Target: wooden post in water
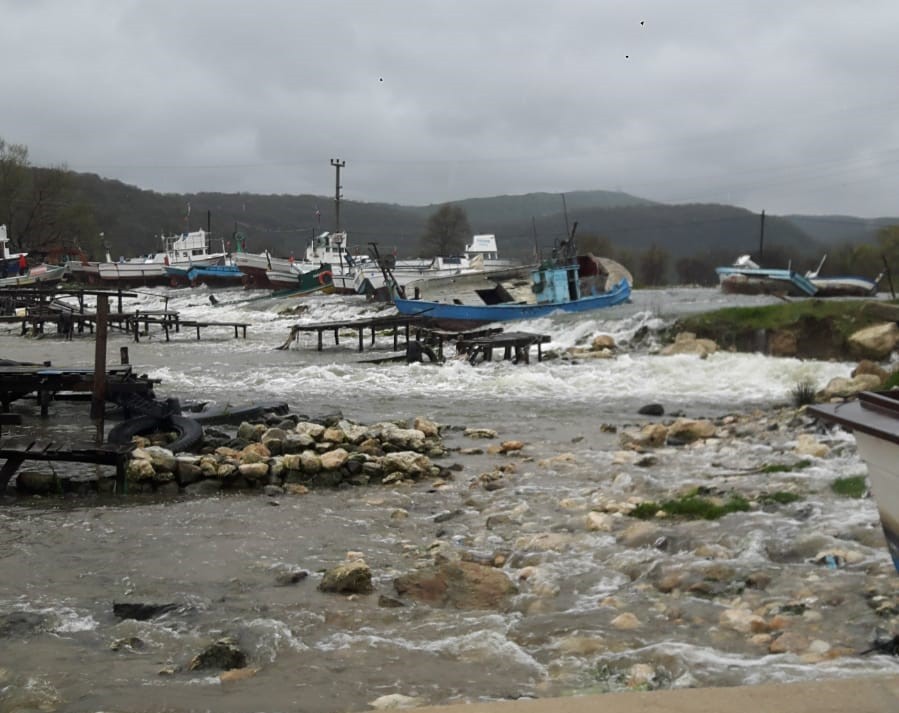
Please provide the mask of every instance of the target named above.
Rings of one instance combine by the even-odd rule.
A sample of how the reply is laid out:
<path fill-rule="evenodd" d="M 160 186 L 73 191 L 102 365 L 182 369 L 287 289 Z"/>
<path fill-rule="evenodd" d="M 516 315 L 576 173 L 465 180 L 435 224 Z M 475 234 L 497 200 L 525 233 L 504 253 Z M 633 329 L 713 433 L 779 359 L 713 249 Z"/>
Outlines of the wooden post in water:
<path fill-rule="evenodd" d="M 97 297 L 96 314 L 97 312 L 95 351 L 93 391 L 91 410 L 91 418 L 96 423 L 96 440 L 97 446 L 101 446 L 104 439 L 104 421 L 106 382 L 106 354 L 109 304 L 107 295 L 100 293 Z"/>

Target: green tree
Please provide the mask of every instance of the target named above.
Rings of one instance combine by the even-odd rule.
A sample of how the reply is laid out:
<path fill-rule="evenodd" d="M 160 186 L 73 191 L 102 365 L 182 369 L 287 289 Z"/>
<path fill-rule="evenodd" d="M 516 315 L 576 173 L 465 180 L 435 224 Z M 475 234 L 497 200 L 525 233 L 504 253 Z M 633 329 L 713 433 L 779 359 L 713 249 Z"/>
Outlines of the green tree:
<path fill-rule="evenodd" d="M 638 269 L 639 281 L 644 286 L 656 286 L 666 284 L 666 279 L 668 264 L 670 257 L 666 251 L 654 243 L 640 256 Z"/>
<path fill-rule="evenodd" d="M 596 234 L 577 235 L 578 254 L 582 254 L 591 253 L 598 257 L 603 257 L 615 259 L 615 253 L 613 245 L 610 239 L 604 235 Z"/>
<path fill-rule="evenodd" d="M 685 285 L 715 285 L 718 281 L 717 275 L 715 269 L 718 265 L 712 262 L 705 256 L 700 257 L 695 256 L 691 257 L 684 257 L 677 260 L 675 264 L 675 269 L 677 274 L 678 282 Z"/>
<path fill-rule="evenodd" d="M 466 241 L 470 240 L 472 233 L 466 213 L 463 208 L 449 204 L 443 204 L 428 219 L 420 244 L 421 254 L 425 257 L 460 254 L 464 249 Z"/>

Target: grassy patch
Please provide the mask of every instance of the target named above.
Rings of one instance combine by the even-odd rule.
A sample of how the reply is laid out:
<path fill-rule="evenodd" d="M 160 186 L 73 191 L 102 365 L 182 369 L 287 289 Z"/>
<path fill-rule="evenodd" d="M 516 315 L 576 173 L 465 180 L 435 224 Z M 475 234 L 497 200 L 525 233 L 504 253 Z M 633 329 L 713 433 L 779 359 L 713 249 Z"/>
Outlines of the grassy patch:
<path fill-rule="evenodd" d="M 881 390 L 890 390 L 894 389 L 899 388 L 899 371 L 895 371 L 889 375 L 887 379 L 881 388 Z"/>
<path fill-rule="evenodd" d="M 777 492 L 760 495 L 759 500 L 760 503 L 771 503 L 783 505 L 792 503 L 797 501 L 802 500 L 802 496 L 795 493 L 784 491 L 775 491 Z"/>
<path fill-rule="evenodd" d="M 813 382 L 805 380 L 798 383 L 790 390 L 790 398 L 793 405 L 797 408 L 806 405 L 814 404 L 816 401 L 816 388 Z"/>
<path fill-rule="evenodd" d="M 856 498 L 863 498 L 867 491 L 867 485 L 865 476 L 861 475 L 857 476 L 851 476 L 838 478 L 831 483 L 831 489 L 837 494 L 845 497 Z"/>
<path fill-rule="evenodd" d="M 657 512 L 661 511 L 673 517 L 678 517 L 686 519 L 698 519 L 715 520 L 733 512 L 750 510 L 749 502 L 741 496 L 733 495 L 723 504 L 711 499 L 694 494 L 677 499 L 666 501 L 660 504 L 652 502 L 641 503 L 631 512 L 631 516 L 643 519 L 651 519 Z"/>
<path fill-rule="evenodd" d="M 704 332 L 709 330 L 720 331 L 771 330 L 790 328 L 803 318 L 820 319 L 830 319 L 841 335 L 846 337 L 863 326 L 878 321 L 877 317 L 864 313 L 864 301 L 832 300 L 803 300 L 781 304 L 765 306 L 728 308 L 686 317 L 679 321 L 680 328 L 687 331 Z"/>

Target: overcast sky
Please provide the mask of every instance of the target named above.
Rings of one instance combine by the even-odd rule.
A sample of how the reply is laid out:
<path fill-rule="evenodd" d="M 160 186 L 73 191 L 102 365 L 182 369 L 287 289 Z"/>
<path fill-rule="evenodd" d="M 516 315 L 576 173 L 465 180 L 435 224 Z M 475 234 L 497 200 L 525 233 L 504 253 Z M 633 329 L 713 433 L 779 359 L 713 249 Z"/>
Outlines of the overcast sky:
<path fill-rule="evenodd" d="M 410 204 L 438 203 L 468 197 L 591 189 L 620 190 L 658 201 L 728 203 L 766 212 L 899 216 L 899 0 L 293 0 L 0 0 L 0 139 L 28 146 L 31 163 L 94 173 L 160 192 L 232 192 L 334 195 L 333 157 L 347 162 L 340 177 L 345 199 Z"/>

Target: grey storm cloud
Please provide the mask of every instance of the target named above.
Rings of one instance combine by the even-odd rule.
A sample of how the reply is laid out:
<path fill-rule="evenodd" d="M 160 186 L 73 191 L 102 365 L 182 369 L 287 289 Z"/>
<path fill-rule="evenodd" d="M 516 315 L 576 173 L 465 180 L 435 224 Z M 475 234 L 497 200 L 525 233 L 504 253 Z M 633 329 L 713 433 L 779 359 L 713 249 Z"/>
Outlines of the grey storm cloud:
<path fill-rule="evenodd" d="M 34 164 L 67 166 L 162 192 L 332 193 L 331 157 L 344 159 L 343 192 L 346 199 L 421 204 L 488 195 L 585 189 L 619 190 L 666 202 L 722 202 L 775 213 L 842 213 L 871 216 L 896 214 L 899 105 L 893 73 L 899 62 L 899 4 L 892 0 L 851 3 L 822 0 L 682 1 L 506 0 L 258 1 L 245 4 L 230 0 L 0 0 L 1 138 L 27 146 Z"/>

